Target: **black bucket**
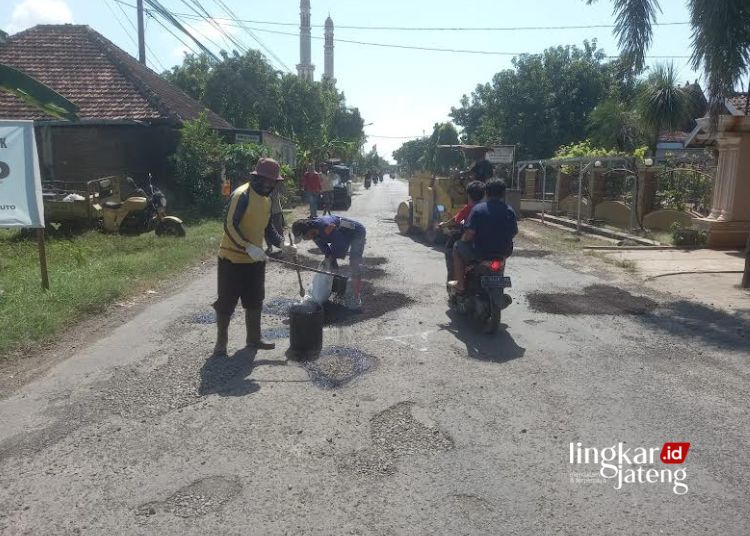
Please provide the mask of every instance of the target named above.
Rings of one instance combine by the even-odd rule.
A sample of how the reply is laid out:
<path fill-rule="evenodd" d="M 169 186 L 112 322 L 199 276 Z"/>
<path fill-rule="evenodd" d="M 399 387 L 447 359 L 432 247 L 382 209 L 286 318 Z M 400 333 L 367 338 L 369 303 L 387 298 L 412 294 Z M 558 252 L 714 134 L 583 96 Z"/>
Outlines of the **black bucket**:
<path fill-rule="evenodd" d="M 298 359 L 306 359 L 313 358 L 318 355 L 322 348 L 324 312 L 322 306 L 315 304 L 303 304 L 292 306 L 289 313 L 290 317 L 290 353 Z"/>

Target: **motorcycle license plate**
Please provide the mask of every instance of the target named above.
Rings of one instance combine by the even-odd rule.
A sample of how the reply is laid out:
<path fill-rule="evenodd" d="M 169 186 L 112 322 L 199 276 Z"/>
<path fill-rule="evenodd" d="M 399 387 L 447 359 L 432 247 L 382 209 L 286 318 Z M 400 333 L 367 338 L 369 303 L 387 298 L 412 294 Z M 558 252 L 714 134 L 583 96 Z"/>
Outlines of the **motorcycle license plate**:
<path fill-rule="evenodd" d="M 483 276 L 481 279 L 481 284 L 482 288 L 511 288 L 511 278 L 507 276 Z"/>

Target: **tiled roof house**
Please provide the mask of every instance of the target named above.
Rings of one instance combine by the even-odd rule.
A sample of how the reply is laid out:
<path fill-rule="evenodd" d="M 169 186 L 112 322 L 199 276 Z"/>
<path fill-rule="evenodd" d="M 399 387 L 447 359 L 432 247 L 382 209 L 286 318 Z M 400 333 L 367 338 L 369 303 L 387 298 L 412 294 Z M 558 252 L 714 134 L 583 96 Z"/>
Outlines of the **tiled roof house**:
<path fill-rule="evenodd" d="M 108 175 L 130 175 L 138 179 L 150 172 L 156 175 L 168 173 L 167 157 L 174 152 L 178 137 L 177 130 L 184 121 L 194 120 L 203 112 L 212 127 L 218 130 L 232 130 L 233 126 L 220 116 L 210 111 L 87 25 L 39 25 L 13 35 L 0 44 L 0 62 L 22 71 L 55 90 L 79 107 L 79 122 L 59 121 L 8 93 L 0 92 L 0 119 L 18 119 L 35 120 L 43 178 L 65 181 L 84 181 Z"/>

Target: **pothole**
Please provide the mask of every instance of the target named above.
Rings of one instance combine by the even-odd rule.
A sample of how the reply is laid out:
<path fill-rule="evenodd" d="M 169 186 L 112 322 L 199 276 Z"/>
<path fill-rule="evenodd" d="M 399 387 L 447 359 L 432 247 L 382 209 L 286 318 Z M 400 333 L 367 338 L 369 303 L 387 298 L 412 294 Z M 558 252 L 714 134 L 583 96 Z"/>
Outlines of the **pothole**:
<path fill-rule="evenodd" d="M 292 306 L 299 304 L 299 299 L 285 298 L 281 297 L 279 298 L 275 298 L 264 302 L 263 309 L 263 313 L 278 316 L 285 318 L 289 317 L 289 312 Z"/>
<path fill-rule="evenodd" d="M 343 386 L 375 368 L 377 361 L 374 357 L 352 348 L 334 346 L 323 349 L 319 358 L 313 361 L 307 361 L 302 364 L 314 385 L 323 389 L 335 389 Z"/>
<path fill-rule="evenodd" d="M 414 417 L 415 404 L 411 402 L 401 402 L 374 416 L 371 420 L 371 437 L 375 446 L 397 456 L 420 453 L 434 453 L 449 450 L 454 447 L 453 439 L 439 428 L 436 423 L 429 422 L 425 423 Z"/>
<path fill-rule="evenodd" d="M 564 315 L 622 315 L 626 314 L 641 315 L 654 310 L 659 305 L 655 301 L 645 297 L 635 296 L 624 290 L 615 287 L 603 285 L 592 285 L 583 289 L 582 293 L 574 292 L 547 293 L 537 292 L 526 294 L 531 309 L 540 312 Z"/>
<path fill-rule="evenodd" d="M 138 515 L 148 516 L 163 512 L 169 513 L 181 518 L 197 517 L 205 515 L 218 509 L 241 492 L 242 487 L 238 480 L 221 476 L 214 476 L 198 480 L 178 490 L 165 500 L 146 503 L 138 507 L 136 511 Z"/>
<path fill-rule="evenodd" d="M 273 327 L 275 328 L 262 329 L 262 337 L 269 340 L 273 340 L 288 339 L 290 334 L 290 329 L 287 327 Z"/>
<path fill-rule="evenodd" d="M 190 322 L 196 324 L 212 324 L 216 323 L 216 315 L 215 311 L 211 311 L 205 312 L 195 314 L 191 317 Z"/>
<path fill-rule="evenodd" d="M 408 296 L 399 292 L 387 291 L 364 282 L 361 296 L 364 308 L 359 312 L 350 310 L 340 303 L 328 302 L 324 305 L 324 325 L 349 325 L 366 320 L 379 317 L 385 314 L 412 304 L 414 300 Z"/>

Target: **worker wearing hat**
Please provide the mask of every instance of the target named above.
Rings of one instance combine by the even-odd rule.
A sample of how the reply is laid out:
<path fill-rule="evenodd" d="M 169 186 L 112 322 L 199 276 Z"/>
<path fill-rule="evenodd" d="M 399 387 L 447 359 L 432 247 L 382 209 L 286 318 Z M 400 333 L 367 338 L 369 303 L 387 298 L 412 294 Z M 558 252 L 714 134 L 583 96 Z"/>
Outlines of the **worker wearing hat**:
<path fill-rule="evenodd" d="M 271 158 L 261 158 L 250 176 L 250 180 L 233 191 L 228 201 L 224 223 L 224 235 L 220 243 L 218 266 L 218 298 L 213 305 L 217 318 L 217 338 L 214 355 L 219 356 L 227 354 L 229 323 L 238 301 L 242 302 L 245 313 L 247 335 L 246 342 L 248 348 L 267 350 L 275 348 L 275 344 L 264 341 L 261 337 L 261 313 L 264 297 L 266 255 L 262 246 L 264 238 L 268 243 L 281 248 L 285 254 L 296 254 L 296 247 L 292 244 L 283 244 L 283 238 L 271 223 L 271 192 L 284 179 L 280 174 L 280 164 Z"/>

